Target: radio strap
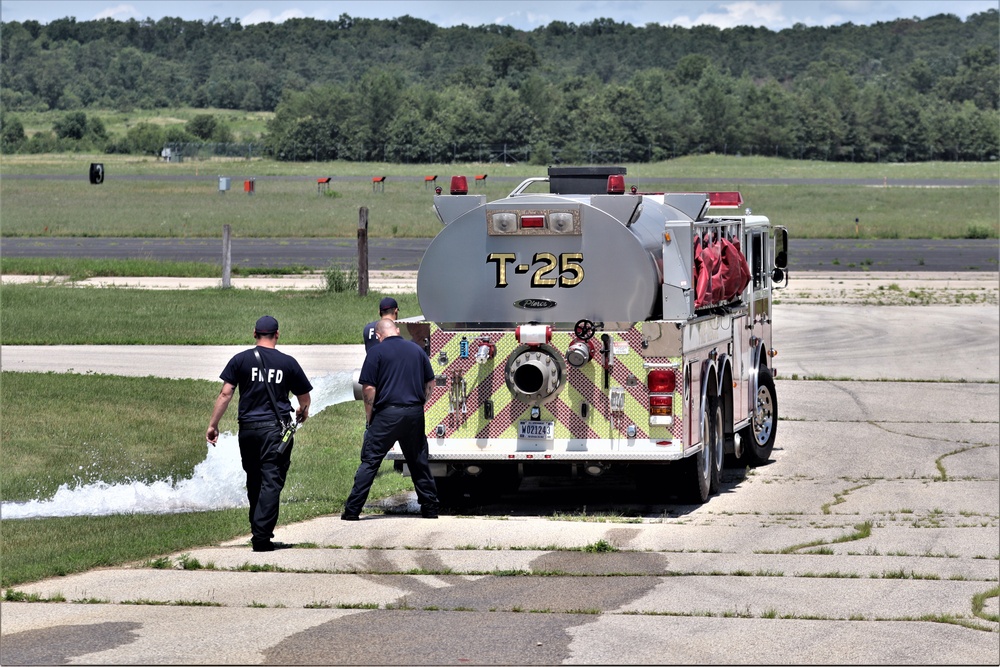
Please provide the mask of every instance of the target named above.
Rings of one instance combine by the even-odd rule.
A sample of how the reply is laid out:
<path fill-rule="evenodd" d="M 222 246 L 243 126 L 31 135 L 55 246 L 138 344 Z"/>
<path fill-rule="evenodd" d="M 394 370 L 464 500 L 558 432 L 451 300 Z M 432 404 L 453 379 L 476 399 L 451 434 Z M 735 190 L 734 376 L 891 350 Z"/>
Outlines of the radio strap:
<path fill-rule="evenodd" d="M 279 423 L 283 429 L 282 438 L 277 450 L 279 454 L 283 454 L 287 448 L 296 429 L 297 425 L 294 420 L 287 419 L 289 417 L 282 418 L 281 412 L 279 408 L 272 388 L 267 380 L 267 369 L 256 346 L 253 351 L 258 363 L 264 379 L 264 384 Z"/>

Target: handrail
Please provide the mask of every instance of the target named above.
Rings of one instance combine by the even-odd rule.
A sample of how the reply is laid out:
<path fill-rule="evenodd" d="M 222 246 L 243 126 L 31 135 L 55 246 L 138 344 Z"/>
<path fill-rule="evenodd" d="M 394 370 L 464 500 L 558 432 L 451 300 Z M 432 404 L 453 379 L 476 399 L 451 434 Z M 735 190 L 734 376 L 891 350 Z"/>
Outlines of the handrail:
<path fill-rule="evenodd" d="M 522 194 L 525 189 L 534 183 L 541 182 L 549 182 L 549 177 L 533 177 L 525 180 L 509 193 L 508 197 L 511 197 Z"/>

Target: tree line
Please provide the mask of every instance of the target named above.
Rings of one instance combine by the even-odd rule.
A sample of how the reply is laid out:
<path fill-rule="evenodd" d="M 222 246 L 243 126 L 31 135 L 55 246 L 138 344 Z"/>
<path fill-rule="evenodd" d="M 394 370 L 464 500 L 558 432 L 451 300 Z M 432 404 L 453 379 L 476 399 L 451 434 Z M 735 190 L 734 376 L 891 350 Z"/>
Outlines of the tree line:
<path fill-rule="evenodd" d="M 760 154 L 807 159 L 889 161 L 996 159 L 1000 153 L 1000 98 L 999 11 L 991 10 L 961 20 L 949 14 L 858 26 L 763 28 L 668 27 L 651 22 L 639 27 L 605 18 L 579 25 L 557 21 L 528 32 L 497 25 L 442 27 L 409 16 L 386 20 L 341 17 L 336 22 L 304 19 L 244 26 L 233 20 L 58 21 L 0 23 L 0 93 L 3 103 L 0 149 L 6 152 L 85 148 L 118 152 L 159 152 L 165 144 L 255 142 L 263 154 L 282 160 L 349 160 L 411 162 L 471 161 L 497 158 L 538 162 L 651 161 L 693 153 Z M 275 112 L 263 137 L 238 137 L 210 116 L 168 129 L 141 123 L 122 137 L 109 136 L 91 109 L 129 110 L 181 106 Z M 25 137 L 17 111 L 64 110 L 50 135 Z"/>

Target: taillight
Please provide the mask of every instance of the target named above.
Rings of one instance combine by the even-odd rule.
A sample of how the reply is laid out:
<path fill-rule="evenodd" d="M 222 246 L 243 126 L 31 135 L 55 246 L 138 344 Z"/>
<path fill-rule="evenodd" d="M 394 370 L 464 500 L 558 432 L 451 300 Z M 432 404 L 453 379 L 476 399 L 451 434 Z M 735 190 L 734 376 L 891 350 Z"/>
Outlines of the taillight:
<path fill-rule="evenodd" d="M 673 370 L 656 369 L 649 372 L 647 379 L 647 386 L 650 394 L 661 393 L 673 393 L 675 389 L 675 374 Z"/>
<path fill-rule="evenodd" d="M 540 229 L 544 228 L 545 217 L 540 215 L 534 215 L 530 216 L 521 216 L 521 228 L 527 228 Z"/>
<path fill-rule="evenodd" d="M 651 423 L 669 424 L 669 421 L 658 420 L 654 421 L 655 417 L 672 417 L 673 409 L 673 394 L 676 384 L 675 372 L 671 369 L 654 369 L 649 372 L 647 378 L 647 386 L 649 393 L 649 410 Z"/>
<path fill-rule="evenodd" d="M 672 394 L 670 395 L 666 395 L 650 396 L 650 409 L 649 411 L 651 416 L 668 416 L 672 415 Z"/>

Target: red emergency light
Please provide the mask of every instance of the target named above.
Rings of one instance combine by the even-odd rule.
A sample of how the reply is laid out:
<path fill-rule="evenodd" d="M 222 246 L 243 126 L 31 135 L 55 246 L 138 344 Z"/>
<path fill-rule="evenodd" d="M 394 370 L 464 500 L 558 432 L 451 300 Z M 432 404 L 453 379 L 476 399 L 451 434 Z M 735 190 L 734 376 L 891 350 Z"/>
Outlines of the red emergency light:
<path fill-rule="evenodd" d="M 743 200 L 740 192 L 736 191 L 729 192 L 708 192 L 709 205 L 714 208 L 740 208 L 743 204 Z"/>
<path fill-rule="evenodd" d="M 674 370 L 655 369 L 650 371 L 647 377 L 647 384 L 649 393 L 674 393 L 676 381 Z"/>
<path fill-rule="evenodd" d="M 464 195 L 468 194 L 467 180 L 465 176 L 453 176 L 451 180 L 450 193 L 453 195 Z"/>
<path fill-rule="evenodd" d="M 527 228 L 540 229 L 544 228 L 545 217 L 541 215 L 534 215 L 530 216 L 521 216 L 521 228 Z"/>
<path fill-rule="evenodd" d="M 625 184 L 624 175 L 620 174 L 613 174 L 608 176 L 607 187 L 607 194 L 625 194 Z"/>

